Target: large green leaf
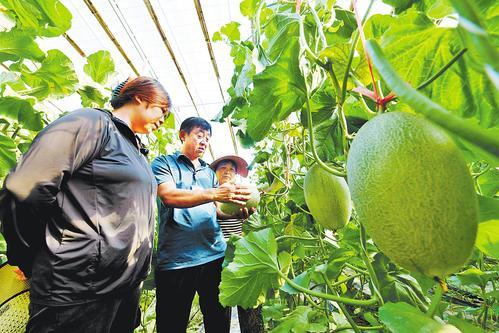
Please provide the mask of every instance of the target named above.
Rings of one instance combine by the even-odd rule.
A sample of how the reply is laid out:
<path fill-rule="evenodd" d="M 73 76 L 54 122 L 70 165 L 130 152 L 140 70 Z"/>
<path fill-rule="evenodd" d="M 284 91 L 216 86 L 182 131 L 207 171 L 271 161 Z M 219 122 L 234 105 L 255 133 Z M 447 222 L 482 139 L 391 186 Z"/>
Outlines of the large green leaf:
<path fill-rule="evenodd" d="M 254 140 L 259 141 L 263 139 L 273 123 L 277 121 L 285 119 L 290 113 L 301 108 L 306 98 L 306 90 L 304 80 L 299 67 L 299 53 L 300 47 L 297 36 L 288 38 L 287 44 L 283 49 L 281 55 L 273 65 L 266 67 L 264 71 L 254 76 L 253 81 L 254 89 L 250 98 L 249 114 L 247 124 L 248 132 Z"/>
<path fill-rule="evenodd" d="M 42 117 L 40 112 L 36 111 L 30 103 L 26 100 L 21 99 L 16 97 L 9 96 L 5 97 L 0 97 L 0 117 L 15 121 L 20 124 L 23 128 L 34 131 L 38 131 L 42 129 L 44 124 Z"/>
<path fill-rule="evenodd" d="M 64 53 L 55 49 L 48 51 L 47 56 L 43 61 L 40 68 L 34 72 L 30 72 L 24 65 L 21 69 L 23 81 L 33 89 L 33 93 L 31 95 L 41 100 L 49 96 L 60 98 L 70 95 L 75 92 L 76 86 L 78 79 L 71 61 Z"/>
<path fill-rule="evenodd" d="M 305 306 L 297 306 L 296 309 L 283 319 L 279 325 L 270 332 L 273 333 L 285 333 L 292 332 L 296 333 L 317 332 L 324 332 L 328 329 L 327 320 L 320 312 L 316 311 L 309 307 Z"/>
<path fill-rule="evenodd" d="M 499 218 L 494 220 L 487 221 L 479 224 L 478 227 L 477 237 L 475 245 L 483 252 L 487 255 L 494 258 L 499 259 Z"/>
<path fill-rule="evenodd" d="M 497 199 L 481 196 L 479 194 L 478 198 L 479 206 L 479 221 L 485 221 L 493 219 L 498 219 L 499 221 L 499 199 L 495 198 Z"/>
<path fill-rule="evenodd" d="M 438 27 L 423 13 L 410 10 L 396 18 L 386 15 L 375 15 L 367 21 L 366 37 L 378 39 L 387 58 L 404 80 L 416 87 L 431 77 L 454 57 L 464 46 L 456 29 Z M 447 109 L 463 117 L 476 117 L 482 127 L 499 126 L 499 115 L 496 111 L 498 107 L 498 96 L 494 88 L 475 64 L 475 56 L 469 50 L 458 62 L 453 64 L 448 70 L 435 81 L 424 89 L 424 93 L 435 102 Z"/>
<path fill-rule="evenodd" d="M 34 39 L 33 34 L 25 31 L 20 31 L 16 29 L 12 29 L 11 31 L 5 32 L 0 32 L 0 62 L 7 61 L 5 60 L 17 61 L 24 58 L 38 61 L 42 61 L 45 56 L 44 52 L 40 49 Z"/>
<path fill-rule="evenodd" d="M 392 333 L 412 333 L 416 332 L 433 333 L 441 332 L 452 333 L 457 333 L 460 331 L 450 325 L 443 325 L 427 316 L 416 308 L 404 302 L 392 303 L 389 302 L 379 308 L 379 319 Z"/>
<path fill-rule="evenodd" d="M 80 95 L 82 107 L 99 108 L 103 108 L 105 104 L 109 99 L 109 98 L 103 96 L 101 92 L 97 88 L 90 86 L 86 85 L 76 91 Z"/>
<path fill-rule="evenodd" d="M 237 97 L 242 97 L 245 92 L 247 87 L 252 83 L 256 70 L 256 68 L 252 61 L 252 52 L 246 48 L 246 57 L 245 62 L 240 71 L 237 72 L 237 80 L 234 86 L 234 92 Z"/>
<path fill-rule="evenodd" d="M 279 288 L 279 275 L 278 277 L 279 266 L 277 256 L 277 245 L 273 233 L 270 229 L 265 229 L 260 231 L 251 233 L 236 242 L 236 247 L 234 259 L 222 272 L 222 280 L 220 286 L 220 301 L 223 306 L 232 306 L 239 305 L 246 308 L 255 306 L 264 299 L 261 299 L 269 288 Z"/>
<path fill-rule="evenodd" d="M 8 172 L 16 163 L 16 145 L 14 141 L 10 137 L 0 134 L 0 178 L 3 178 Z"/>
<path fill-rule="evenodd" d="M 66 7 L 58 0 L 45 0 L 41 1 L 37 0 L 0 0 L 0 3 L 13 12 L 16 18 L 17 26 L 24 30 L 34 30 L 39 36 L 54 37 L 60 35 L 68 30 L 71 26 L 72 15 Z"/>
<path fill-rule="evenodd" d="M 110 52 L 105 50 L 101 50 L 92 54 L 87 57 L 87 62 L 84 66 L 84 72 L 92 78 L 96 82 L 102 84 L 106 83 L 110 75 L 114 73 L 115 65 Z"/>
<path fill-rule="evenodd" d="M 471 41 L 472 46 L 479 56 L 480 59 L 489 78 L 494 85 L 496 89 L 499 89 L 499 66 L 497 62 L 499 55 L 497 39 L 494 41 L 487 33 L 485 25 L 481 22 L 482 20 L 479 16 L 477 9 L 472 2 L 460 0 L 450 0 L 454 9 L 456 10 L 459 15 L 459 25 L 464 30 Z M 496 9 L 495 15 L 497 16 L 497 1 L 493 9 Z M 495 26 L 494 28 L 497 28 L 497 20 Z"/>

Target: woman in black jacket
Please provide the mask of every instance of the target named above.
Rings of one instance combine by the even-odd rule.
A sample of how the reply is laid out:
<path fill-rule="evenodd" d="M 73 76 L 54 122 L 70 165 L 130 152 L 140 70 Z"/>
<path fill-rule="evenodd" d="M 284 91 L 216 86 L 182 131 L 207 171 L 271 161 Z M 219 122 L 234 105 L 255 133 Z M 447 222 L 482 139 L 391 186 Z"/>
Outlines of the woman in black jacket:
<path fill-rule="evenodd" d="M 26 332 L 121 332 L 133 332 L 139 312 L 140 284 L 148 274 L 153 244 L 154 212 L 156 193 L 156 183 L 147 160 L 142 154 L 146 151 L 135 134 L 146 134 L 157 129 L 168 115 L 171 104 L 168 94 L 158 81 L 145 77 L 138 77 L 118 86 L 111 101 L 114 111 L 91 109 L 76 110 L 51 123 L 37 135 L 30 148 L 7 178 L 5 186 L 21 207 L 31 210 L 36 217 L 32 223 L 43 227 L 42 241 L 35 253 L 31 271 L 30 317 Z"/>

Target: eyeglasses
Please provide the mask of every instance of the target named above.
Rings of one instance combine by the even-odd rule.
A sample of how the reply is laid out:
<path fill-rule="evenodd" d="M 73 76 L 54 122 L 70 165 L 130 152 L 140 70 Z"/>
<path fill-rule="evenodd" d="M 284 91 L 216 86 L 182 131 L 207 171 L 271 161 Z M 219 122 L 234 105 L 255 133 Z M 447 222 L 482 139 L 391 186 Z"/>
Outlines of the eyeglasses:
<path fill-rule="evenodd" d="M 158 107 L 162 110 L 163 114 L 166 117 L 164 118 L 165 120 L 168 119 L 170 117 L 171 113 L 168 106 L 167 106 L 163 104 L 156 104 L 154 103 L 149 105 L 151 107 Z"/>

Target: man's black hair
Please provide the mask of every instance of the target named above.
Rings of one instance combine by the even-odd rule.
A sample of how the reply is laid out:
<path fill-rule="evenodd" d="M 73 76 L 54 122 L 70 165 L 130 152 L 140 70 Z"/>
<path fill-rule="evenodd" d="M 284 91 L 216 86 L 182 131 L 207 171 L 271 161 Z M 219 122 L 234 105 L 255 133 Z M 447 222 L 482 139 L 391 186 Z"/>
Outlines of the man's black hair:
<path fill-rule="evenodd" d="M 212 130 L 211 126 L 208 121 L 202 118 L 198 117 L 189 117 L 184 120 L 181 125 L 180 128 L 181 132 L 183 129 L 189 135 L 191 131 L 196 128 L 201 128 L 201 129 L 209 132 L 210 136 L 212 135 Z"/>

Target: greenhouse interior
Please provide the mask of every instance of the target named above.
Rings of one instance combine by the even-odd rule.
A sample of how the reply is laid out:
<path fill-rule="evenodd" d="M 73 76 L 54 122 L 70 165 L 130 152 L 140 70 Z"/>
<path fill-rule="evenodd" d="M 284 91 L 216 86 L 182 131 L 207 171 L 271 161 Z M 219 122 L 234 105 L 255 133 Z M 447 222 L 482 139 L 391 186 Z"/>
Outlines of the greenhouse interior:
<path fill-rule="evenodd" d="M 245 333 L 325 332 L 462 333 L 499 332 L 499 1 L 487 0 L 0 0 L 0 307 L 0 333 L 240 332 Z"/>

